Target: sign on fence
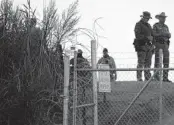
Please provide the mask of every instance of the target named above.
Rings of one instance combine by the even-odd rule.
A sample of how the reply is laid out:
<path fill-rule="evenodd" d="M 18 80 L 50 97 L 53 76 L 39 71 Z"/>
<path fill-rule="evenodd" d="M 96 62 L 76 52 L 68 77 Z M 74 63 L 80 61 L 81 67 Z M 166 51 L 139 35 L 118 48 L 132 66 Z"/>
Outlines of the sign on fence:
<path fill-rule="evenodd" d="M 98 72 L 99 84 L 99 92 L 111 92 L 111 85 L 110 78 L 110 74 L 109 70 L 107 71 L 100 71 Z M 107 64 L 99 64 L 98 67 L 100 69 L 109 69 L 109 65 Z"/>

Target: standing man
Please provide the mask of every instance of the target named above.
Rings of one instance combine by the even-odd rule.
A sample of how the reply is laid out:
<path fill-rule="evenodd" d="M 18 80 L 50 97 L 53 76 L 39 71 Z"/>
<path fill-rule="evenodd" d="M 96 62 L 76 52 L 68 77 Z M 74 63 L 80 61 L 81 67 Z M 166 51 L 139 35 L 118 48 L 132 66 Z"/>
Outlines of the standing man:
<path fill-rule="evenodd" d="M 78 69 L 83 68 L 89 68 L 90 66 L 89 61 L 85 58 L 83 56 L 83 51 L 80 49 L 78 49 L 77 54 L 77 65 L 76 63 L 77 68 L 80 68 Z M 74 59 L 73 57 L 70 61 L 71 66 L 73 69 L 74 65 Z M 83 75 L 85 76 L 84 73 Z M 80 71 L 79 70 L 79 72 L 80 72 Z M 83 72 L 84 72 L 84 71 L 83 70 Z M 81 75 L 82 75 L 82 74 L 81 73 Z"/>
<path fill-rule="evenodd" d="M 153 31 L 149 23 L 148 24 L 149 19 L 152 19 L 151 14 L 149 12 L 145 11 L 144 10 L 143 15 L 139 16 L 142 17 L 140 21 L 136 23 L 134 31 L 135 33 L 135 37 L 136 37 L 133 44 L 134 44 L 135 49 L 137 53 L 138 63 L 137 68 L 150 68 L 151 66 L 151 61 L 153 53 L 154 48 L 152 44 L 153 37 L 152 35 Z M 145 80 L 148 81 L 150 79 L 151 75 L 150 70 L 145 70 L 144 74 L 145 76 Z M 142 78 L 142 70 L 138 70 L 137 73 L 137 80 L 139 81 L 143 81 Z"/>
<path fill-rule="evenodd" d="M 110 69 L 116 69 L 116 65 L 114 60 L 110 55 L 109 57 L 108 50 L 109 49 L 105 48 L 103 50 L 103 57 L 101 57 L 98 61 L 97 65 L 100 64 L 108 64 Z M 110 79 L 115 81 L 117 79 L 117 75 L 116 71 L 110 71 Z M 103 97 L 103 101 L 106 102 L 106 93 L 104 93 Z"/>
<path fill-rule="evenodd" d="M 111 69 L 115 69 L 116 67 L 116 65 L 114 60 L 110 55 L 109 57 L 108 50 L 109 49 L 105 48 L 103 50 L 103 57 L 99 59 L 97 64 L 109 64 L 109 66 Z M 117 75 L 116 71 L 110 71 L 110 74 L 111 80 L 116 80 L 117 79 Z"/>
<path fill-rule="evenodd" d="M 153 27 L 154 35 L 155 41 L 154 39 L 155 51 L 155 67 L 158 68 L 159 66 L 159 50 L 162 49 L 163 53 L 163 66 L 164 68 L 168 68 L 169 66 L 169 46 L 170 42 L 169 39 L 171 38 L 171 34 L 170 34 L 168 26 L 165 23 L 166 17 L 167 17 L 163 11 L 162 13 L 155 16 L 159 21 L 158 23 L 155 23 Z M 171 82 L 168 78 L 168 70 L 164 70 L 163 73 L 163 81 L 167 82 Z M 156 80 L 159 80 L 159 73 L 155 76 Z"/>
<path fill-rule="evenodd" d="M 77 93 L 80 94 L 76 97 L 78 97 L 77 101 L 78 99 L 78 105 L 80 105 L 85 104 L 87 100 L 86 99 L 88 95 L 86 94 L 92 91 L 92 87 L 91 84 L 92 86 L 91 80 L 92 76 L 91 72 L 86 70 L 86 71 L 84 70 L 82 71 L 77 71 L 77 88 L 78 86 Z M 78 49 L 77 53 L 76 68 L 79 69 L 83 69 L 88 68 L 89 70 L 90 66 L 89 61 L 85 58 L 83 56 L 83 51 L 80 49 Z M 82 124 L 85 125 L 87 124 L 86 114 L 86 110 L 88 110 L 84 107 L 82 107 L 81 111 Z M 73 57 L 70 61 L 71 68 L 71 72 L 73 72 L 74 68 L 74 59 Z"/>

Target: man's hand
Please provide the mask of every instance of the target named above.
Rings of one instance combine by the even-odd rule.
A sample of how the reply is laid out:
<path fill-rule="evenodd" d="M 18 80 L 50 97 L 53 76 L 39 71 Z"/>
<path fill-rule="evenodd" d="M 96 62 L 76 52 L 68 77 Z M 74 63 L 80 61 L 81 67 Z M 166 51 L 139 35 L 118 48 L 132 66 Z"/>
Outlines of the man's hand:
<path fill-rule="evenodd" d="M 153 38 L 152 36 L 148 36 L 147 38 L 150 42 L 151 40 L 152 42 Z"/>
<path fill-rule="evenodd" d="M 115 73 L 111 75 L 111 79 L 115 81 L 117 80 L 117 74 Z"/>
<path fill-rule="evenodd" d="M 170 38 L 171 37 L 171 33 L 167 32 L 163 33 L 164 38 L 165 37 L 169 37 Z"/>
<path fill-rule="evenodd" d="M 117 73 L 115 73 L 114 76 L 114 80 L 117 80 Z"/>

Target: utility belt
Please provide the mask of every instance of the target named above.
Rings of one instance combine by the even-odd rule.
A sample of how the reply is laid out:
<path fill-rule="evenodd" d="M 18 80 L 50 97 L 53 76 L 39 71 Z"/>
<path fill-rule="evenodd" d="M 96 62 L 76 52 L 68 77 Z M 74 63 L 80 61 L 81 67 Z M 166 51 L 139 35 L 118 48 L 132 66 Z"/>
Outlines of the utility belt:
<path fill-rule="evenodd" d="M 151 41 L 147 41 L 149 42 L 145 42 L 141 45 L 144 46 L 142 45 L 147 45 L 151 46 L 152 45 Z"/>
<path fill-rule="evenodd" d="M 144 40 L 140 40 L 134 39 L 134 44 L 133 42 L 134 46 L 141 46 L 150 45 L 148 46 L 152 45 L 152 42 L 150 41 Z"/>
<path fill-rule="evenodd" d="M 156 41 L 156 43 L 165 44 L 167 42 L 163 41 Z"/>
<path fill-rule="evenodd" d="M 144 51 L 143 46 L 152 46 L 152 42 L 150 41 L 144 40 L 140 40 L 134 39 L 134 43 L 133 44 L 136 52 L 140 51 Z"/>
<path fill-rule="evenodd" d="M 166 41 L 164 37 L 155 37 L 155 42 L 158 43 L 163 44 L 167 43 L 169 46 L 170 41 L 168 40 Z"/>

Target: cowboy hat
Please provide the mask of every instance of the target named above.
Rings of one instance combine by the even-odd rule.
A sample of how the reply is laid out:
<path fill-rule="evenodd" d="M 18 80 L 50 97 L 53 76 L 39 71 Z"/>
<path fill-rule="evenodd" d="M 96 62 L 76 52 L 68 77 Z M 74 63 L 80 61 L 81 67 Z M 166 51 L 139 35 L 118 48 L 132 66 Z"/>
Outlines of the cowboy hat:
<path fill-rule="evenodd" d="M 139 16 L 141 17 L 145 17 L 151 19 L 152 19 L 150 12 L 146 11 L 144 11 L 142 15 Z"/>
<path fill-rule="evenodd" d="M 165 17 L 166 19 L 167 15 L 166 17 L 165 12 L 163 12 L 155 16 L 155 18 L 159 19 L 159 17 Z"/>

